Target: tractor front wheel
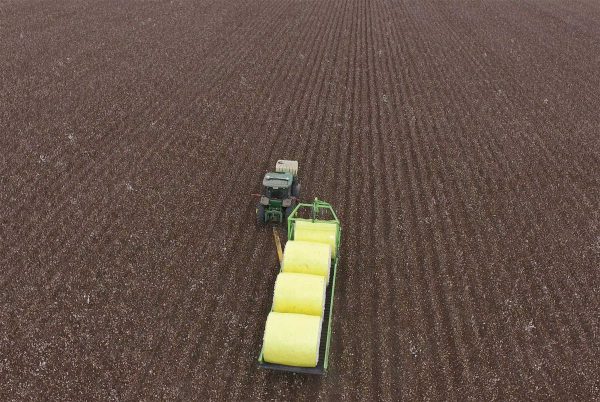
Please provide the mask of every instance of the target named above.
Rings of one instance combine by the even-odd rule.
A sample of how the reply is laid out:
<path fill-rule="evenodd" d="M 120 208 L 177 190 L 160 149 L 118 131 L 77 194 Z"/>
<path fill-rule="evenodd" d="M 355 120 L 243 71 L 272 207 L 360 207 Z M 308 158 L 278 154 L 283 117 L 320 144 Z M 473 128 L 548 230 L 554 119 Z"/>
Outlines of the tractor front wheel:
<path fill-rule="evenodd" d="M 265 208 L 262 204 L 258 203 L 256 208 L 257 222 L 257 224 L 262 225 L 266 224 L 265 219 Z"/>

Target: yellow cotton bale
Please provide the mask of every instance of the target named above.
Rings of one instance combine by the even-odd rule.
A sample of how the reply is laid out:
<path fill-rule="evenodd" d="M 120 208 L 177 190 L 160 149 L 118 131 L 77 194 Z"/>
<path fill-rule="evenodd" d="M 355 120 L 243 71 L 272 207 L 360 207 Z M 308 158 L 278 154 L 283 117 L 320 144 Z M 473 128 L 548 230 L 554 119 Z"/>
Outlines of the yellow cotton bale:
<path fill-rule="evenodd" d="M 322 316 L 324 310 L 326 285 L 325 278 L 322 276 L 297 273 L 288 273 L 282 272 L 277 277 L 275 284 L 273 303 L 273 311 L 283 313 L 292 313 L 318 316 Z"/>
<path fill-rule="evenodd" d="M 334 223 L 322 222 L 316 222 L 301 220 L 297 220 L 294 224 L 294 240 L 305 241 L 327 244 L 331 247 L 332 257 L 335 258 L 337 251 L 337 225 Z"/>
<path fill-rule="evenodd" d="M 263 339 L 263 358 L 266 362 L 291 366 L 302 367 L 316 367 L 319 357 L 319 349 L 321 330 L 321 321 L 320 317 L 301 314 L 271 312 L 268 316 Z"/>
<path fill-rule="evenodd" d="M 331 263 L 331 250 L 330 246 L 326 244 L 294 240 L 286 242 L 282 263 L 282 272 L 291 273 L 298 273 L 315 275 L 319 275 L 325 278 L 325 282 L 328 283 Z"/>

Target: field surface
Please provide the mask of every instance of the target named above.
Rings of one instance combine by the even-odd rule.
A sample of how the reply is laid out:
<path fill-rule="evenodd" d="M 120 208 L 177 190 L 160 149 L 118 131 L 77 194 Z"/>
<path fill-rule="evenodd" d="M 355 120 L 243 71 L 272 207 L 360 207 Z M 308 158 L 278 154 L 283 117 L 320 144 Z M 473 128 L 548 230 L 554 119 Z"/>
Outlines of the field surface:
<path fill-rule="evenodd" d="M 0 399 L 121 400 L 257 399 L 304 400 L 600 399 L 600 272 L 600 2 L 549 0 L 497 1 L 378 0 L 0 1 Z M 276 274 L 276 255 L 270 229 L 256 228 L 251 193 L 259 191 L 260 178 L 280 158 L 299 160 L 304 199 L 323 198 L 337 207 L 344 230 L 338 282 L 330 372 L 325 379 L 259 371 L 257 359 Z"/>

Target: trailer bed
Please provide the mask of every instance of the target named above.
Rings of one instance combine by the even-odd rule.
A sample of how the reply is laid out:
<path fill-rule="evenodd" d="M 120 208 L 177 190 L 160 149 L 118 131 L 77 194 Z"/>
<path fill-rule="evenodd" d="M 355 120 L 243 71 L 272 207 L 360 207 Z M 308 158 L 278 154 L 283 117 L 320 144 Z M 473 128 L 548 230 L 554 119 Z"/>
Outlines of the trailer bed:
<path fill-rule="evenodd" d="M 322 375 L 326 374 L 328 367 L 331 337 L 332 333 L 333 307 L 334 300 L 337 269 L 340 258 L 341 226 L 338 218 L 330 204 L 319 200 L 316 197 L 312 204 L 302 203 L 298 204 L 288 219 L 288 237 L 290 241 L 294 239 L 294 233 L 293 226 L 296 220 L 307 220 L 309 219 L 299 217 L 298 212 L 300 208 L 310 209 L 312 213 L 311 221 L 316 222 L 325 222 L 337 225 L 336 236 L 336 248 L 332 262 L 332 266 L 326 291 L 326 296 L 321 329 L 319 349 L 319 358 L 316 367 L 301 367 L 270 363 L 264 361 L 262 347 L 259 357 L 259 367 L 266 369 L 304 374 Z M 316 218 L 322 210 L 329 212 L 331 219 L 321 220 Z"/>

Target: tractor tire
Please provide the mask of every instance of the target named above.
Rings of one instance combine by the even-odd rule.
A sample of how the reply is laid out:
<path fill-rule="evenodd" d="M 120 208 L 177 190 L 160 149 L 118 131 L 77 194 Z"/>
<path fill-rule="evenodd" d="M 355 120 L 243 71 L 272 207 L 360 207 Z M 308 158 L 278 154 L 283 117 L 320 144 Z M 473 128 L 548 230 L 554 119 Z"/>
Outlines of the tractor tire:
<path fill-rule="evenodd" d="M 296 182 L 292 184 L 292 186 L 291 193 L 293 197 L 299 198 L 300 194 L 300 189 L 301 187 L 299 182 Z"/>
<path fill-rule="evenodd" d="M 265 219 L 265 209 L 263 205 L 259 203 L 256 208 L 257 224 L 262 226 L 266 224 Z"/>

